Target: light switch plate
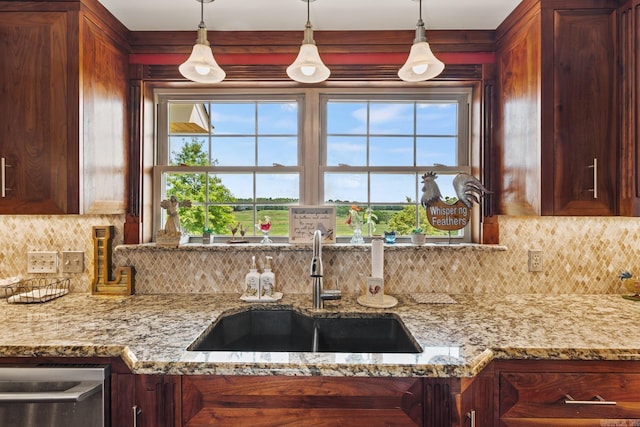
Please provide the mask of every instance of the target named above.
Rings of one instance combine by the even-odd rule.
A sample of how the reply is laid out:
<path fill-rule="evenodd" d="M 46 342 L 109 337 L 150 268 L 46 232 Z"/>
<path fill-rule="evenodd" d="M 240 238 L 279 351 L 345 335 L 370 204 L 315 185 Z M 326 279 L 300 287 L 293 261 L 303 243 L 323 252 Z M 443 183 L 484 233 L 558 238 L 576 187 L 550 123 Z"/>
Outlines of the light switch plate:
<path fill-rule="evenodd" d="M 58 255 L 56 251 L 29 251 L 27 254 L 27 273 L 57 273 Z"/>
<path fill-rule="evenodd" d="M 61 272 L 66 273 L 80 273 L 84 272 L 84 264 L 83 262 L 84 252 L 80 251 L 63 251 L 61 258 Z"/>

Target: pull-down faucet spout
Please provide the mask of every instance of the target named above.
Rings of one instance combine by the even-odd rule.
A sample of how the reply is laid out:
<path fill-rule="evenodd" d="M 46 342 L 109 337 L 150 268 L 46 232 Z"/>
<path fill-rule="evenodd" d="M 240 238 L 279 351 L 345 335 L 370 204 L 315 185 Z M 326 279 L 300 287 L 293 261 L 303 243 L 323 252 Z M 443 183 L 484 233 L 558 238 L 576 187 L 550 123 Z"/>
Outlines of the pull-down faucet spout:
<path fill-rule="evenodd" d="M 315 230 L 313 237 L 313 252 L 310 267 L 310 277 L 312 277 L 313 293 L 313 309 L 320 309 L 324 307 L 324 300 L 336 300 L 341 298 L 341 292 L 338 290 L 325 290 L 323 286 L 323 274 L 322 251 L 322 234 L 320 230 Z"/>

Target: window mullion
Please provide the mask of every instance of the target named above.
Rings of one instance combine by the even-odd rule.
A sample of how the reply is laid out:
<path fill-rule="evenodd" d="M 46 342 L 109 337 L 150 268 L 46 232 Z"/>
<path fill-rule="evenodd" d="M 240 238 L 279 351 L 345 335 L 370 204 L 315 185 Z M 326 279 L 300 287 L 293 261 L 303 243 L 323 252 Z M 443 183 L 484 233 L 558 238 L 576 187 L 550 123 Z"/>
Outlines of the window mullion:
<path fill-rule="evenodd" d="M 320 105 L 322 101 L 317 90 L 312 90 L 307 93 L 304 104 L 303 122 L 301 135 L 303 156 L 303 188 L 301 204 L 312 205 L 319 205 L 324 203 L 321 197 L 323 193 L 323 173 L 322 171 L 325 163 L 326 153 L 324 148 L 325 144 L 319 141 L 326 141 L 326 133 L 324 123 L 324 116 L 321 112 Z"/>

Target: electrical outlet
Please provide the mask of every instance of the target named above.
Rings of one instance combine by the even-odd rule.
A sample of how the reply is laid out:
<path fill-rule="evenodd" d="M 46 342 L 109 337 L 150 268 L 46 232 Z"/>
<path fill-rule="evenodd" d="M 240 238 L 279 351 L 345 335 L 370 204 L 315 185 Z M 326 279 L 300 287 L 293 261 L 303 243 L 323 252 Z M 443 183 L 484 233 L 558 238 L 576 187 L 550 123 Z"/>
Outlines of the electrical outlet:
<path fill-rule="evenodd" d="M 61 255 L 61 273 L 80 273 L 84 272 L 84 268 L 83 261 L 84 252 L 80 251 L 63 251 Z"/>
<path fill-rule="evenodd" d="M 530 272 L 543 272 L 543 261 L 542 250 L 529 250 L 528 255 L 528 268 Z"/>
<path fill-rule="evenodd" d="M 57 273 L 58 255 L 56 251 L 29 251 L 27 254 L 27 273 Z"/>

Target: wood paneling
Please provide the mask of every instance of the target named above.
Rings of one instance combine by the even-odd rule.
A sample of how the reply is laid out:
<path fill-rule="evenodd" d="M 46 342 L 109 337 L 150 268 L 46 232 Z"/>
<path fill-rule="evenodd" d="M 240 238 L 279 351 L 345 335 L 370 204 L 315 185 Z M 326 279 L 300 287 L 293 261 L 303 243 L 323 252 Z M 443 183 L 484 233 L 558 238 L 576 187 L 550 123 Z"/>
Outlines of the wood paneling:
<path fill-rule="evenodd" d="M 539 13 L 533 13 L 512 29 L 512 33 L 507 34 L 498 46 L 498 84 L 499 88 L 497 98 L 499 112 L 496 145 L 499 177 L 496 188 L 500 196 L 498 208 L 499 213 L 519 214 L 540 214 L 540 191 L 541 159 L 540 149 L 541 137 L 541 113 L 539 100 L 542 82 L 541 77 L 541 18 Z"/>
<path fill-rule="evenodd" d="M 3 59 L 0 65 L 0 89 L 3 94 L 0 106 L 3 123 L 0 127 L 0 157 L 4 157 L 11 166 L 7 170 L 7 197 L 0 201 L 0 213 L 17 214 L 125 213 L 127 120 L 128 72 L 128 47 L 126 43 L 126 30 L 95 0 L 43 2 L 0 1 L 0 54 Z"/>
<path fill-rule="evenodd" d="M 321 83 L 314 86 L 327 86 L 334 82 L 345 81 L 399 81 L 397 73 L 399 67 L 392 65 L 332 65 L 330 81 Z M 235 81 L 242 82 L 288 82 L 295 85 L 286 74 L 287 65 L 227 65 L 223 68 L 227 74 L 224 81 L 229 82 Z M 436 80 L 479 80 L 482 76 L 482 65 L 472 64 L 468 65 L 449 65 Z M 177 65 L 143 65 L 142 70 L 144 79 L 156 81 L 179 81 L 185 79 L 179 74 Z"/>
<path fill-rule="evenodd" d="M 620 215 L 640 216 L 640 173 L 638 167 L 640 163 L 640 134 L 638 124 L 640 120 L 640 97 L 638 93 L 638 86 L 640 82 L 640 68 L 638 58 L 640 51 L 640 0 L 628 0 L 620 9 L 620 62 L 622 71 L 620 89 L 620 121 L 621 135 L 620 172 L 622 176 L 620 195 Z"/>
<path fill-rule="evenodd" d="M 412 378 L 305 377 L 283 377 L 279 376 L 261 377 L 229 376 L 184 376 L 182 380 L 183 426 L 280 426 L 284 425 L 343 426 L 382 425 L 407 426 L 422 425 L 422 379 Z"/>
<path fill-rule="evenodd" d="M 492 426 L 494 418 L 494 409 L 496 405 L 493 392 L 494 388 L 495 375 L 492 363 L 474 377 L 461 379 L 461 397 L 459 400 L 459 410 L 460 418 L 455 426 L 466 427 L 471 425 L 470 420 L 472 416 L 472 410 L 475 421 L 475 426 Z"/>
<path fill-rule="evenodd" d="M 84 16 L 82 20 L 82 68 L 83 170 L 83 213 L 121 214 L 125 212 L 127 164 L 125 143 L 129 139 L 128 128 L 127 100 L 129 87 L 128 76 L 128 55 L 110 39 L 90 17 Z"/>
<path fill-rule="evenodd" d="M 0 12 L 0 58 L 0 91 L 3 95 L 0 99 L 0 142 L 0 157 L 4 157 L 10 166 L 6 171 L 6 197 L 0 200 L 0 213 L 10 214 L 21 213 L 62 213 L 78 211 L 77 194 L 74 185 L 77 181 L 77 170 L 69 170 L 67 159 L 77 157 L 77 138 L 68 139 L 69 128 L 77 127 L 78 119 L 70 114 L 67 105 L 74 102 L 68 98 L 74 91 L 69 89 L 67 77 L 68 69 L 73 68 L 74 58 L 68 56 L 67 43 L 69 22 L 66 12 L 37 13 L 25 12 Z"/>
<path fill-rule="evenodd" d="M 619 211 L 619 190 L 621 178 L 619 167 L 619 149 L 618 92 L 619 88 L 617 2 L 608 0 L 566 1 L 524 1 L 497 31 L 499 79 L 497 142 L 495 146 L 500 179 L 499 194 L 499 213 L 518 215 L 616 215 Z M 597 159 L 597 199 L 594 190 L 594 159 Z"/>
<path fill-rule="evenodd" d="M 640 417 L 640 374 L 620 374 L 580 372 L 576 373 L 550 372 L 501 372 L 500 377 L 500 398 L 499 413 L 501 421 L 507 425 L 515 425 L 519 422 L 527 422 L 534 418 L 555 419 L 561 424 L 573 419 L 592 420 L 593 425 L 598 425 L 602 419 L 636 419 Z M 598 396 L 608 402 L 616 402 L 609 405 L 569 404 L 565 401 L 577 400 L 582 401 L 596 401 Z"/>
<path fill-rule="evenodd" d="M 415 30 L 389 31 L 314 31 L 314 38 L 322 54 L 341 54 L 402 53 L 407 54 L 415 36 Z M 208 35 L 214 55 L 225 54 L 289 54 L 296 55 L 299 50 L 303 34 L 303 26 L 300 31 L 247 31 L 221 32 L 209 30 Z M 189 54 L 193 46 L 197 27 L 192 31 L 131 31 L 130 42 L 134 54 L 148 53 L 157 54 L 178 53 Z M 494 52 L 494 31 L 482 30 L 455 31 L 449 30 L 427 30 L 427 37 L 434 53 L 445 52 Z"/>
<path fill-rule="evenodd" d="M 568 215 L 611 215 L 617 212 L 618 171 L 617 162 L 618 151 L 617 112 L 617 31 L 615 9 L 583 9 L 577 10 L 554 10 L 553 15 L 554 34 L 553 79 L 553 98 L 546 102 L 543 98 L 543 109 L 553 111 L 553 125 L 547 122 L 546 130 L 553 129 L 553 134 L 543 138 L 543 161 L 545 165 L 553 164 L 553 205 L 543 204 L 543 214 Z M 595 158 L 598 162 L 597 181 L 592 167 Z M 597 184 L 597 199 L 592 190 Z M 548 143 L 552 137 L 554 142 L 551 148 Z M 543 192 L 547 188 L 543 179 Z M 579 45 L 588 47 L 576 50 Z"/>

